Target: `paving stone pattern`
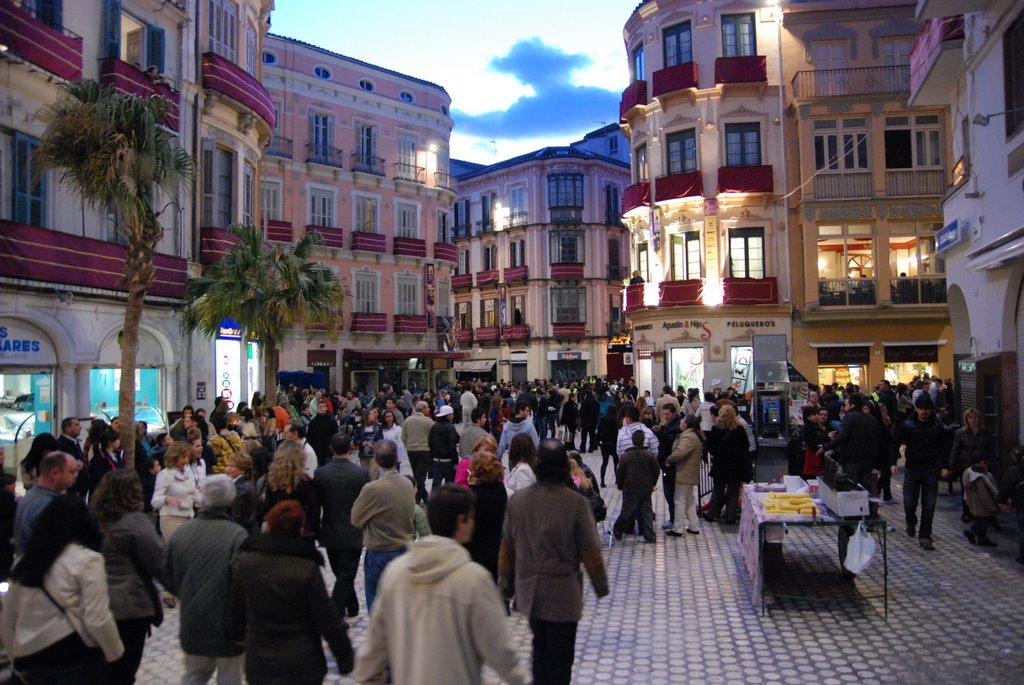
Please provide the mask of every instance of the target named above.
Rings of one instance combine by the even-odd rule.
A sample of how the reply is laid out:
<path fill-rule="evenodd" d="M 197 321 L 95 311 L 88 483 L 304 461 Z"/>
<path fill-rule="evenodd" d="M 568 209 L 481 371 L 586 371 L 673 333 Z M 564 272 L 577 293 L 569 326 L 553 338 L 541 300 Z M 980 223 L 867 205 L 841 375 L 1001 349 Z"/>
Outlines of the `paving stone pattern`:
<path fill-rule="evenodd" d="M 840 580 L 834 531 L 791 528 L 784 541 L 784 570 L 769 582 L 769 590 L 818 596 L 810 601 L 768 597 L 775 605 L 765 617 L 751 604 L 749 584 L 740 575 L 736 525 L 702 523 L 702 535 L 668 538 L 661 533 L 656 544 L 642 544 L 640 537 L 628 536 L 605 551 L 612 592 L 606 599 L 596 601 L 588 585 L 585 614 L 579 627 L 574 682 L 584 684 L 812 683 L 826 685 L 849 683 L 1024 683 L 1024 568 L 1015 563 L 1017 533 L 1009 516 L 1002 517 L 1004 532 L 993 534 L 999 548 L 969 547 L 961 532 L 959 496 L 940 491 L 935 530 L 936 551 L 927 552 L 905 534 L 898 486 L 897 499 L 881 508 L 893 528 L 889 534 L 889 619 L 885 621 L 882 600 L 863 598 L 882 594 L 881 553 L 852 585 Z M 149 639 L 137 682 L 154 685 L 180 682 L 181 656 L 178 640 L 178 610 L 167 610 L 165 623 Z M 512 639 L 525 663 L 529 664 L 531 635 L 525 617 L 515 613 L 508 621 Z M 603 492 L 609 508 L 608 529 L 620 508 L 620 494 L 611 486 Z M 368 624 L 364 613 L 350 621 L 350 634 L 357 649 Z M 659 523 L 668 516 L 661 491 L 653 496 Z M 353 679 L 338 676 L 332 662 L 328 683 L 351 683 Z M 598 455 L 587 455 L 586 460 L 596 472 L 601 462 Z M 846 603 L 826 603 L 825 596 L 836 594 Z M 324 568 L 329 588 L 334 581 L 328 568 Z M 362 602 L 362 572 L 356 584 Z M 501 682 L 488 672 L 486 683 Z"/>

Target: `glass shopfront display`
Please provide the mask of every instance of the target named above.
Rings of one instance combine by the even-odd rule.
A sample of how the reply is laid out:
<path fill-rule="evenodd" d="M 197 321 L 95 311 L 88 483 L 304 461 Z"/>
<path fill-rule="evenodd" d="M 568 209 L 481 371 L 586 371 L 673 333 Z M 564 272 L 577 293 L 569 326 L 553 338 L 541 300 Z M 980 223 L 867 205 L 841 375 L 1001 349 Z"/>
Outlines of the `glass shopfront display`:
<path fill-rule="evenodd" d="M 674 347 L 669 349 L 669 376 L 671 388 L 698 388 L 705 391 L 704 380 L 704 346 L 687 346 L 685 347 Z"/>

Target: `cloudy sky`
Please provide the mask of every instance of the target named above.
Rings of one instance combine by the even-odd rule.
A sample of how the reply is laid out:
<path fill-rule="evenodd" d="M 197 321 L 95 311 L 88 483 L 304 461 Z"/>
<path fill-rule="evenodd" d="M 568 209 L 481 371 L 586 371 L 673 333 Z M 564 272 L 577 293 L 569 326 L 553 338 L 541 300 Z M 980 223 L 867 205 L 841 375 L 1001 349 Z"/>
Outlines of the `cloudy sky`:
<path fill-rule="evenodd" d="M 639 0 L 519 0 L 513 4 L 494 0 L 379 0 L 373 3 L 353 0 L 276 0 L 271 31 L 444 86 L 452 98 L 455 127 L 451 140 L 451 157 L 490 164 L 546 145 L 568 144 L 588 131 L 617 120 L 619 98 L 629 79 L 621 29 Z"/>

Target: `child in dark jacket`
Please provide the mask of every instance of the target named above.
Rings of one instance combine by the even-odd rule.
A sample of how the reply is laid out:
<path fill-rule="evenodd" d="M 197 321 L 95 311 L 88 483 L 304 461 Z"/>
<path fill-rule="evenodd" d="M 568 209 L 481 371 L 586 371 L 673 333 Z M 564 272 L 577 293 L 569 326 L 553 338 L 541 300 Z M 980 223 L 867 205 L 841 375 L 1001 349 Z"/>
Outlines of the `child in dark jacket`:
<path fill-rule="evenodd" d="M 638 520 L 645 543 L 652 543 L 656 541 L 653 523 L 652 492 L 662 474 L 656 456 L 644 446 L 645 432 L 637 430 L 632 434 L 633 447 L 625 452 L 621 457 L 616 472 L 617 485 L 622 492 L 622 506 L 620 514 L 613 526 L 613 535 L 620 540 L 626 530 L 632 530 L 633 520 Z"/>
<path fill-rule="evenodd" d="M 973 518 L 969 529 L 964 529 L 964 535 L 971 544 L 993 547 L 997 544 L 988 537 L 988 530 L 993 524 L 998 513 L 998 487 L 994 478 L 988 470 L 988 460 L 986 455 L 978 455 L 973 465 L 964 471 L 962 478 L 962 485 L 965 499 Z"/>

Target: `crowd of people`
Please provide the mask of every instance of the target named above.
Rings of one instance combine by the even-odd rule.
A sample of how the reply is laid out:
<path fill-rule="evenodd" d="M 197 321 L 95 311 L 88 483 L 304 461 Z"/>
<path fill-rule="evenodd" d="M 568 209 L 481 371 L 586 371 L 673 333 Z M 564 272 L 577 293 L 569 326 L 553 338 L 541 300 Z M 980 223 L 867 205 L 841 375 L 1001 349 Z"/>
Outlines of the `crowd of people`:
<path fill-rule="evenodd" d="M 38 435 L 21 467 L 27 492 L 16 504 L 8 481 L 0 495 L 0 515 L 12 541 L 0 570 L 11 582 L 0 619 L 4 647 L 26 683 L 132 683 L 142 661 L 146 639 L 167 608 L 178 607 L 185 683 L 242 683 L 321 683 L 327 672 L 325 640 L 341 673 L 354 672 L 358 683 L 479 682 L 484 662 L 509 683 L 569 683 L 575 656 L 575 628 L 582 615 L 584 571 L 599 598 L 609 593 L 597 524 L 608 514 L 602 491 L 611 480 L 623 495 L 610 535 L 637 534 L 646 544 L 658 541 L 652 498 L 660 485 L 669 516 L 660 526 L 666 540 L 701 534 L 700 520 L 736 522 L 740 487 L 753 478 L 757 442 L 734 391 L 663 388 L 658 398 L 629 381 L 587 380 L 575 383 L 467 383 L 432 394 L 387 387 L 368 395 L 289 387 L 231 408 L 219 400 L 210 413 L 187 405 L 167 432 L 151 436 L 138 425 L 134 469 L 124 468 L 116 426 L 94 419 L 83 439 L 80 420 L 63 419 L 60 436 Z M 1024 511 L 1024 475 L 1017 466 L 1000 487 L 986 468 L 993 448 L 974 409 L 947 445 L 930 386 L 895 390 L 883 382 L 869 398 L 854 387 L 812 389 L 805 412 L 804 451 L 795 472 L 815 476 L 825 458 L 836 458 L 850 479 L 892 497 L 888 480 L 902 454 L 907 531 L 933 550 L 931 530 L 938 479 L 947 468 L 963 480 L 965 535 L 972 544 L 986 545 L 1000 505 Z M 533 637 L 532 669 L 523 667 L 509 641 L 504 617 L 515 610 L 528 618 Z M 362 649 L 354 655 L 346 621 L 365 610 L 370 617 Z M 711 502 L 697 509 L 702 464 L 710 464 Z M 321 571 L 325 556 L 336 581 L 329 594 Z M 596 475 L 581 455 L 600 452 L 602 464 Z M 362 562 L 364 596 L 354 587 Z"/>

